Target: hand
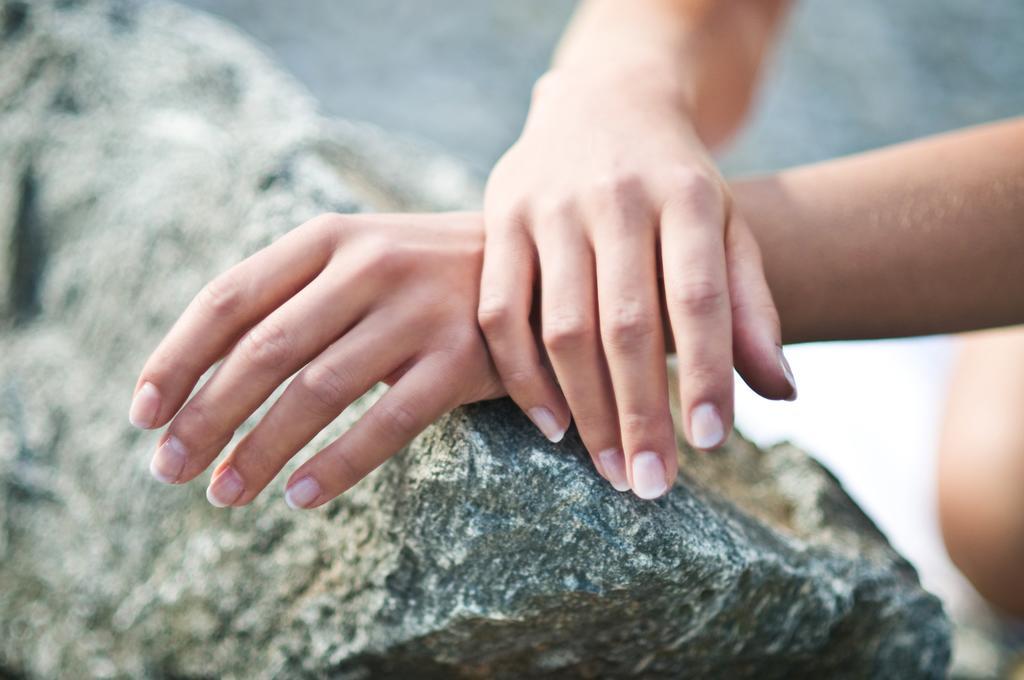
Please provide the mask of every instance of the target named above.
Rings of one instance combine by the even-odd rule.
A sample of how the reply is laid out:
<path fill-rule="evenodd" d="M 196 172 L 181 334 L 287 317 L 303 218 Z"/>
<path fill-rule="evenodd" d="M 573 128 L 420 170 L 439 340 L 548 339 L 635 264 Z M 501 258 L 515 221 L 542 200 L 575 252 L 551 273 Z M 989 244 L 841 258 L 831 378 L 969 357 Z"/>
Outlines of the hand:
<path fill-rule="evenodd" d="M 136 386 L 129 419 L 139 427 L 154 428 L 170 422 L 151 463 L 152 474 L 166 483 L 185 483 L 200 474 L 229 442 L 236 429 L 292 374 L 298 373 L 259 423 L 236 446 L 214 472 L 207 496 L 215 506 L 237 506 L 249 503 L 305 444 L 380 380 L 392 386 L 348 431 L 297 469 L 287 484 L 286 499 L 292 507 L 316 508 L 351 487 L 441 415 L 458 405 L 504 395 L 476 322 L 477 296 L 484 235 L 477 214 L 322 216 L 301 226 L 205 285 L 147 361 Z M 181 408 L 201 376 L 223 356 L 223 362 L 197 393 Z"/>
<path fill-rule="evenodd" d="M 728 188 L 691 125 L 682 96 L 669 81 L 651 73 L 626 74 L 617 79 L 575 71 L 550 73 L 539 81 L 523 134 L 492 171 L 485 196 L 486 239 L 478 318 L 500 376 L 511 397 L 554 442 L 563 435 L 571 414 L 598 470 L 619 490 L 631 488 L 642 498 L 658 497 L 670 487 L 677 472 L 676 447 L 668 400 L 660 277 L 679 364 L 681 406 L 687 440 L 698 449 L 713 449 L 723 442 L 733 422 L 733 365 L 756 391 L 769 398 L 795 398 L 795 386 L 781 350 L 779 321 L 762 269 L 758 246 L 732 202 Z M 535 281 L 540 288 L 541 334 L 555 376 L 545 367 L 532 338 L 529 318 Z"/>

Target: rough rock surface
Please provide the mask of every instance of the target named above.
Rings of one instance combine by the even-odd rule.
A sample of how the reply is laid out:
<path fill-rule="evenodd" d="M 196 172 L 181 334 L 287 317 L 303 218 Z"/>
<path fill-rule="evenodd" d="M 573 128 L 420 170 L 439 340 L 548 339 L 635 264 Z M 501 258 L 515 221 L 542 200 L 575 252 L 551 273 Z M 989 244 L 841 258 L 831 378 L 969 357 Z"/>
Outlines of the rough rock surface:
<path fill-rule="evenodd" d="M 143 358 L 205 279 L 318 212 L 465 206 L 476 196 L 457 166 L 366 128 L 320 120 L 307 96 L 247 41 L 222 24 L 172 5 L 121 0 L 0 0 L 0 450 L 0 677 L 708 677 L 940 677 L 949 661 L 949 628 L 941 607 L 826 471 L 789 445 L 762 452 L 736 437 L 721 456 L 686 456 L 682 479 L 666 498 L 650 504 L 615 492 L 591 470 L 576 436 L 551 446 L 504 400 L 453 412 L 325 512 L 294 513 L 272 491 L 248 508 L 222 512 L 206 504 L 201 483 L 169 489 L 149 480 L 145 467 L 154 436 L 133 431 L 124 419 L 130 390 Z M 366 406 L 371 394 L 337 421 L 314 445 L 336 435 Z"/>

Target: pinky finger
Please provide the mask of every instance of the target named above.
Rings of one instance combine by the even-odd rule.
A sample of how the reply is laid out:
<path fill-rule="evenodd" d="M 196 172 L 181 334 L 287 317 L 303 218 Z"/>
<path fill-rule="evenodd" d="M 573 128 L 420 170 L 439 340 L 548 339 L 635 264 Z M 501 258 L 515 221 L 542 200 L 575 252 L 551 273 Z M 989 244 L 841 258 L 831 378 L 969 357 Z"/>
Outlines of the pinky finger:
<path fill-rule="evenodd" d="M 734 361 L 736 369 L 754 391 L 766 398 L 795 400 L 797 392 L 792 372 L 782 350 L 779 317 L 764 272 L 758 244 L 742 217 L 735 215 L 726 235 L 726 254 L 732 310 Z"/>
<path fill-rule="evenodd" d="M 451 383 L 452 365 L 437 356 L 425 358 L 410 369 L 343 435 L 309 460 L 293 473 L 286 487 L 285 500 L 294 509 L 317 507 L 348 490 L 404 446 L 435 420 L 456 406 L 458 402 L 454 390 L 437 389 L 439 385 Z"/>

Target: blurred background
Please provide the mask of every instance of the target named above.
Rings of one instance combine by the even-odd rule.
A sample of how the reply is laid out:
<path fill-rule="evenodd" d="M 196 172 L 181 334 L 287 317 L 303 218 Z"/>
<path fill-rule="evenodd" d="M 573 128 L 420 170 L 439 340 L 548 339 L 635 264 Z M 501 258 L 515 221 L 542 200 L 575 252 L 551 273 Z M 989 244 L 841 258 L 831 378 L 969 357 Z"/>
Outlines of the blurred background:
<path fill-rule="evenodd" d="M 797 3 L 764 81 L 754 115 L 745 130 L 721 159 L 727 174 L 738 175 L 814 161 L 1024 112 L 1024 4 L 1018 0 L 926 0 L 837 2 L 806 0 Z M 267 45 L 277 58 L 313 91 L 326 113 L 368 121 L 461 158 L 482 182 L 495 161 L 517 135 L 527 109 L 531 84 L 545 69 L 552 50 L 576 3 L 569 0 L 372 0 L 297 0 L 289 3 L 245 0 L 186 0 L 189 4 L 229 19 Z M 924 582 L 956 608 L 973 606 L 970 589 L 946 559 L 937 527 L 935 507 L 935 448 L 954 344 L 948 337 L 911 340 L 800 346 L 788 351 L 801 390 L 796 404 L 767 404 L 742 387 L 737 394 L 739 428 L 763 445 L 787 438 L 820 457 L 921 572 Z"/>

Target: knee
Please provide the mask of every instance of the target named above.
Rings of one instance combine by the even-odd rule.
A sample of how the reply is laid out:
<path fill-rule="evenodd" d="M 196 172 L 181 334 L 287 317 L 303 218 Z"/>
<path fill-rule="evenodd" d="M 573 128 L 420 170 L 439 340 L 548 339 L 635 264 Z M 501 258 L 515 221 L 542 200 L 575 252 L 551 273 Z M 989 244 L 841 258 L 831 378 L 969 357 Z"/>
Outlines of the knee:
<path fill-rule="evenodd" d="M 1024 616 L 1024 474 L 996 462 L 1024 458 L 1024 450 L 1008 452 L 1001 456 L 982 454 L 978 447 L 992 447 L 995 443 L 946 439 L 940 455 L 938 490 L 938 507 L 943 538 L 951 560 L 983 597 L 1000 610 L 1015 616 Z"/>

